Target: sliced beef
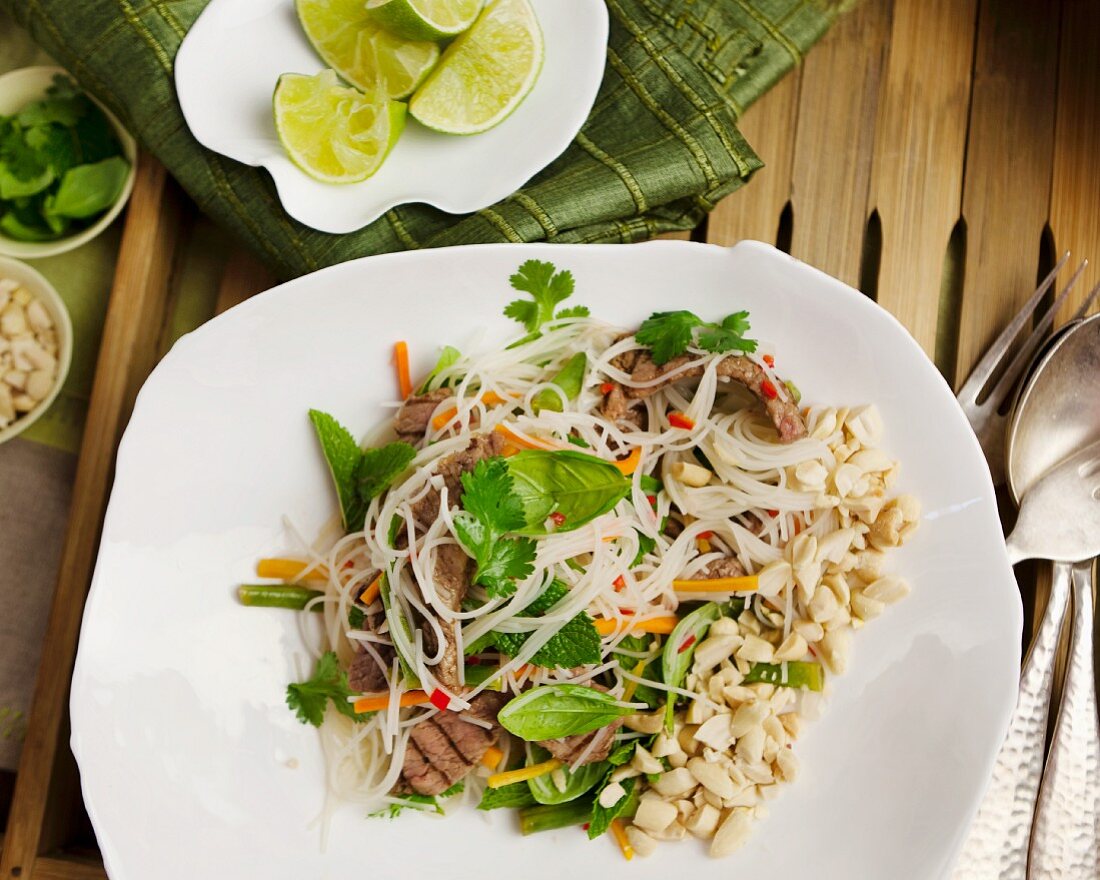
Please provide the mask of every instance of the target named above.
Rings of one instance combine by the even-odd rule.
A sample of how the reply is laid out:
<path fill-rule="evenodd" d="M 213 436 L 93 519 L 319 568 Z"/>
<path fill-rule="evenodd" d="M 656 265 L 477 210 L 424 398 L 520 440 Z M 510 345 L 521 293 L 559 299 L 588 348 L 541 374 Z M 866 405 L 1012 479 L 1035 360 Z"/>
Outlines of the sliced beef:
<path fill-rule="evenodd" d="M 744 385 L 762 404 L 777 430 L 781 442 L 787 443 L 805 436 L 807 432 L 806 424 L 797 406 L 793 401 L 770 396 L 763 391 L 767 375 L 759 365 L 747 357 L 731 356 L 718 361 L 718 376 Z M 650 386 L 640 388 L 626 387 L 624 391 L 627 397 L 639 399 L 648 397 L 667 385 L 703 375 L 704 369 L 701 364 L 685 370 L 681 369 L 693 358 L 687 355 L 678 356 L 661 365 L 657 365 L 648 351 L 639 349 L 631 362 L 616 360 L 617 364 L 628 364 L 632 380 L 639 382 L 648 382 L 669 377 Z"/>
<path fill-rule="evenodd" d="M 454 394 L 448 389 L 442 388 L 425 394 L 408 397 L 395 415 L 395 431 L 401 439 L 412 442 L 423 438 L 435 410 L 440 403 Z"/>
<path fill-rule="evenodd" d="M 388 687 L 383 669 L 378 663 L 374 656 L 359 644 L 355 643 L 356 654 L 348 668 L 348 681 L 350 689 L 363 693 L 375 693 L 385 691 Z M 385 673 L 390 670 L 395 654 L 395 650 L 392 645 L 372 642 L 371 646 L 380 657 L 385 665 Z M 384 615 L 379 612 L 368 612 L 364 618 L 363 629 L 376 634 L 384 621 Z M 367 584 L 374 580 L 374 574 L 366 580 Z"/>
<path fill-rule="evenodd" d="M 559 739 L 540 741 L 539 745 L 549 751 L 553 757 L 571 766 L 595 739 L 596 743 L 581 764 L 589 764 L 604 760 L 610 754 L 616 733 L 623 723 L 620 718 L 610 724 L 585 734 L 578 734 Z"/>
<path fill-rule="evenodd" d="M 469 588 L 474 566 L 473 562 L 457 544 L 441 545 L 437 550 L 433 576 L 436 591 L 442 602 L 451 610 L 458 611 Z M 433 668 L 435 675 L 444 686 L 452 690 L 459 687 L 458 666 L 460 659 L 458 654 L 453 622 L 439 621 L 446 642 L 442 658 Z M 424 633 L 427 650 L 434 654 L 437 649 L 432 628 L 424 627 Z"/>
<path fill-rule="evenodd" d="M 708 580 L 712 579 L 742 577 L 747 573 L 739 560 L 734 557 L 727 557 L 711 561 L 698 573 L 693 576 L 691 580 Z"/>
<path fill-rule="evenodd" d="M 644 429 L 646 420 L 646 411 L 638 405 L 638 400 L 628 397 L 623 387 L 617 383 L 610 383 L 613 388 L 605 395 L 600 407 L 600 413 L 603 418 L 616 425 L 630 425 L 640 429 Z"/>
<path fill-rule="evenodd" d="M 462 494 L 461 474 L 473 471 L 479 461 L 501 455 L 505 444 L 503 437 L 494 432 L 483 435 L 475 436 L 466 448 L 443 458 L 437 466 L 437 471 L 443 478 L 448 490 L 449 507 L 456 507 Z M 426 527 L 437 519 L 440 509 L 440 493 L 433 489 L 413 505 L 414 517 L 421 526 Z"/>
<path fill-rule="evenodd" d="M 506 695 L 493 692 L 483 692 L 474 698 L 467 713 L 475 718 L 493 724 L 490 729 L 462 720 L 459 713 L 444 711 L 416 724 L 411 731 L 404 759 L 401 781 L 397 787 L 400 791 L 405 785 L 417 793 L 430 796 L 439 794 L 465 777 L 480 762 L 486 751 L 498 741 L 501 729 L 496 722 L 497 713 L 507 699 Z"/>

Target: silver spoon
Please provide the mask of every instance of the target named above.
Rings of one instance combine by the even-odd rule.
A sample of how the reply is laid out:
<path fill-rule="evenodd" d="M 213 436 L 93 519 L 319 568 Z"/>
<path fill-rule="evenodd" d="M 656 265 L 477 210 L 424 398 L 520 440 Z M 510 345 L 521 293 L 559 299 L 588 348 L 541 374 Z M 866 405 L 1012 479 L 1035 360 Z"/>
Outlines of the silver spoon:
<path fill-rule="evenodd" d="M 1100 733 L 1098 729 L 1093 661 L 1093 602 L 1090 562 L 1055 563 L 1049 605 L 1064 607 L 1071 588 L 1074 602 L 1070 658 L 1053 740 L 1039 792 L 1029 854 L 1029 877 L 1094 877 L 1100 875 Z M 1018 398 L 1007 432 L 1006 456 L 1009 487 L 1016 500 L 1026 496 L 1042 475 L 1072 452 L 1100 439 L 1100 395 L 1096 394 L 1100 375 L 1100 315 L 1072 327 L 1051 345 Z M 1053 652 L 1057 643 L 1048 636 L 1043 650 Z"/>

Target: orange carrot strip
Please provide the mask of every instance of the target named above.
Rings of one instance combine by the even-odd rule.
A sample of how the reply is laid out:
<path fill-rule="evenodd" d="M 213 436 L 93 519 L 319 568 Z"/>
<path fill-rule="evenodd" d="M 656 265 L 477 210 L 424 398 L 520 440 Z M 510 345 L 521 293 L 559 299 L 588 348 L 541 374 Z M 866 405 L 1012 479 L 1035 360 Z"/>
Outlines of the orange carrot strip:
<path fill-rule="evenodd" d="M 360 595 L 359 600 L 364 605 L 370 605 L 377 600 L 380 593 L 382 578 L 381 574 L 372 581 Z"/>
<path fill-rule="evenodd" d="M 498 788 L 512 783 L 524 781 L 549 773 L 563 765 L 563 761 L 556 759 L 552 759 L 530 766 L 494 774 L 488 777 L 486 785 L 490 788 Z"/>
<path fill-rule="evenodd" d="M 634 855 L 634 851 L 627 837 L 623 823 L 620 819 L 613 819 L 610 824 L 610 829 L 626 860 L 631 860 Z"/>
<path fill-rule="evenodd" d="M 634 473 L 640 463 L 642 454 L 641 447 L 634 447 L 626 458 L 611 462 L 625 475 L 630 475 Z"/>
<path fill-rule="evenodd" d="M 434 430 L 439 430 L 446 426 L 458 413 L 457 408 L 451 407 L 432 418 L 432 426 Z M 493 391 L 489 391 L 479 397 L 482 404 L 490 407 L 500 405 L 508 401 Z"/>
<path fill-rule="evenodd" d="M 258 577 L 267 578 L 275 578 L 286 581 L 294 581 L 300 579 L 318 581 L 328 580 L 328 574 L 326 566 L 314 565 L 307 561 L 284 558 L 264 558 L 257 561 L 256 572 Z M 308 573 L 302 575 L 308 567 Z"/>
<path fill-rule="evenodd" d="M 364 696 L 355 701 L 353 708 L 356 713 L 361 713 L 375 711 L 382 711 L 388 708 L 390 703 L 390 694 L 378 694 Z M 430 702 L 430 696 L 422 690 L 411 690 L 402 694 L 399 699 L 399 707 L 407 707 L 420 705 Z"/>
<path fill-rule="evenodd" d="M 482 757 L 480 763 L 487 768 L 494 771 L 499 765 L 503 757 L 503 752 L 496 747 L 490 746 Z"/>
<path fill-rule="evenodd" d="M 408 398 L 413 392 L 410 374 L 408 347 L 406 341 L 398 341 L 394 347 L 394 356 L 399 388 L 402 399 Z"/>
<path fill-rule="evenodd" d="M 658 634 L 670 634 L 679 620 L 674 616 L 662 616 L 627 622 L 624 629 L 631 631 Z M 609 635 L 615 632 L 620 625 L 620 621 L 610 618 L 596 618 L 594 622 L 595 627 L 601 636 Z"/>
<path fill-rule="evenodd" d="M 558 450 L 563 447 L 538 440 L 522 437 L 513 431 L 504 424 L 499 424 L 493 429 L 498 433 L 505 437 L 510 443 L 522 449 Z"/>
<path fill-rule="evenodd" d="M 717 578 L 693 580 L 689 579 L 678 579 L 673 581 L 673 587 L 675 591 L 696 593 L 703 592 L 746 592 L 757 591 L 759 584 L 759 579 L 757 575 L 750 575 L 741 577 Z"/>

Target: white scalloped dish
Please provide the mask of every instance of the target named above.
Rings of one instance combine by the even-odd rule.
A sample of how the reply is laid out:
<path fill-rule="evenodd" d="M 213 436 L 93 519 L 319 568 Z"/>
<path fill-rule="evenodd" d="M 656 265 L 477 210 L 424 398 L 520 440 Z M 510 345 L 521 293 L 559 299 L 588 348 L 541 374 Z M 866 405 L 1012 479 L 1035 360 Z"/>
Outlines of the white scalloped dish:
<path fill-rule="evenodd" d="M 512 193 L 559 155 L 579 131 L 591 109 L 604 72 L 609 18 L 603 0 L 531 0 L 543 33 L 545 53 L 542 71 L 530 94 L 508 118 L 490 131 L 470 136 L 453 136 L 432 132 L 409 117 L 405 131 L 378 173 L 358 184 L 332 185 L 313 180 L 290 161 L 278 140 L 272 118 L 272 97 L 278 77 L 284 73 L 313 74 L 326 67 L 310 46 L 299 25 L 292 0 L 212 0 L 191 28 L 178 53 L 174 67 L 177 93 L 188 126 L 202 146 L 245 164 L 263 167 L 272 175 L 281 203 L 290 216 L 310 227 L 328 233 L 348 233 L 363 227 L 397 205 L 422 201 L 449 213 L 465 213 L 485 208 Z"/>
<path fill-rule="evenodd" d="M 671 871 L 693 877 L 934 878 L 946 875 L 975 810 L 1016 698 L 1021 610 L 982 454 L 948 386 L 902 326 L 863 295 L 765 245 L 746 241 L 731 249 L 689 243 L 661 242 L 630 246 L 495 245 L 410 252 L 343 263 L 255 297 L 180 340 L 145 383 L 120 449 L 115 482 L 84 622 L 72 692 L 72 745 L 81 769 L 85 799 L 113 880 L 263 877 L 267 878 L 484 876 L 491 853 L 492 875 L 537 880 L 621 876 L 665 880 Z M 310 536 L 333 514 L 333 501 L 306 411 L 310 406 L 338 414 L 357 437 L 385 416 L 381 405 L 394 399 L 391 342 L 408 340 L 415 375 L 425 375 L 442 344 L 484 349 L 513 332 L 501 309 L 513 295 L 507 276 L 527 258 L 548 259 L 576 276 L 575 301 L 624 326 L 636 325 L 652 311 L 686 307 L 708 317 L 748 308 L 755 334 L 774 343 L 807 401 L 877 404 L 887 429 L 882 446 L 903 465 L 897 490 L 918 495 L 924 511 L 919 532 L 891 560 L 913 587 L 910 596 L 855 635 L 849 670 L 834 680 L 828 710 L 799 737 L 800 778 L 773 801 L 742 851 L 717 862 L 693 841 L 668 845 L 626 867 L 615 845 L 569 829 L 522 837 L 509 811 L 458 810 L 442 821 L 411 813 L 394 820 L 368 819 L 353 805 L 335 810 L 325 842 L 315 821 L 325 802 L 324 764 L 317 730 L 300 724 L 284 703 L 286 683 L 296 679 L 306 657 L 295 614 L 238 605 L 234 588 L 252 578 L 255 559 L 287 545 L 283 514 Z"/>

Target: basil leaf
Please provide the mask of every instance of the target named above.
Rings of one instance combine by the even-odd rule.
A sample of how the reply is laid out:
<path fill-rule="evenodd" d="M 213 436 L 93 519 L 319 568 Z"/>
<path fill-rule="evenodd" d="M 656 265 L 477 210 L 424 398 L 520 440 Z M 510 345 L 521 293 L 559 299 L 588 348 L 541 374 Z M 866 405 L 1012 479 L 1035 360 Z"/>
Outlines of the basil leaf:
<path fill-rule="evenodd" d="M 417 395 L 422 395 L 428 392 L 432 381 L 442 372 L 458 361 L 461 356 L 460 350 L 448 345 L 443 348 L 436 364 L 417 391 Z"/>
<path fill-rule="evenodd" d="M 608 512 L 630 492 L 630 480 L 611 463 L 591 455 L 572 450 L 525 450 L 507 459 L 507 467 L 513 481 L 514 491 L 522 500 L 526 525 L 518 530 L 520 534 L 546 535 L 545 520 L 553 512 L 560 513 L 564 519 L 557 532 L 575 529 Z"/>
<path fill-rule="evenodd" d="M 565 767 L 559 769 L 565 774 L 566 782 L 564 789 L 559 790 L 552 777 L 557 773 L 549 773 L 527 780 L 530 791 L 534 799 L 541 804 L 559 804 L 574 800 L 597 785 L 605 776 L 610 766 L 605 762 L 595 762 L 578 767 L 575 771 Z M 532 745 L 531 752 L 534 762 L 538 763 L 549 759 L 552 754 L 536 745 Z"/>
<path fill-rule="evenodd" d="M 562 393 L 567 400 L 572 400 L 577 397 L 582 389 L 587 366 L 587 358 L 585 353 L 579 352 L 569 359 L 565 365 L 551 381 L 560 388 Z M 559 412 L 563 410 L 562 396 L 550 389 L 545 389 L 536 395 L 532 402 L 533 409 L 537 412 L 544 409 Z"/>
<path fill-rule="evenodd" d="M 598 794 L 593 804 L 592 813 L 587 831 L 589 839 L 594 839 L 605 833 L 614 819 L 624 816 L 631 816 L 636 811 L 638 800 L 635 790 L 636 778 L 627 778 L 620 783 L 626 793 L 616 803 L 609 808 L 600 807 Z"/>
<path fill-rule="evenodd" d="M 554 739 L 591 732 L 635 711 L 617 704 L 616 700 L 608 694 L 586 686 L 567 684 L 534 687 L 506 704 L 498 714 L 498 720 L 505 729 L 524 740 L 535 741 Z"/>
<path fill-rule="evenodd" d="M 785 681 L 783 674 L 783 664 L 754 663 L 742 682 L 748 684 L 762 682 L 774 685 L 795 688 L 805 687 L 813 691 L 822 691 L 824 683 L 824 672 L 821 664 L 815 662 L 797 661 L 786 662 L 787 672 Z"/>
<path fill-rule="evenodd" d="M 45 215 L 82 219 L 99 214 L 111 207 L 121 194 L 130 171 L 130 163 L 122 157 L 116 156 L 96 163 L 77 166 L 66 171 L 63 175 L 57 193 L 45 200 L 44 209 Z"/>
<path fill-rule="evenodd" d="M 532 806 L 537 803 L 528 785 L 523 782 L 519 782 L 496 788 L 486 788 L 477 809 L 484 811 L 501 808 L 518 808 Z"/>
<path fill-rule="evenodd" d="M 412 643 L 412 632 L 408 622 L 401 614 L 400 610 L 392 600 L 387 576 L 383 575 L 380 587 L 380 594 L 383 604 L 385 616 L 390 634 L 396 633 L 399 627 L 403 632 Z M 407 680 L 412 680 L 416 678 L 413 661 L 404 656 L 395 639 L 393 639 L 395 652 L 404 675 Z"/>
<path fill-rule="evenodd" d="M 712 623 L 722 616 L 721 605 L 711 602 L 701 606 L 681 619 L 671 633 L 664 647 L 662 658 L 662 677 L 665 684 L 671 687 L 680 687 L 691 666 L 696 645 L 702 640 Z M 672 732 L 675 706 L 675 696 L 670 693 L 666 705 L 666 730 Z M 693 637 L 693 640 L 687 648 L 680 650 L 681 646 Z"/>

